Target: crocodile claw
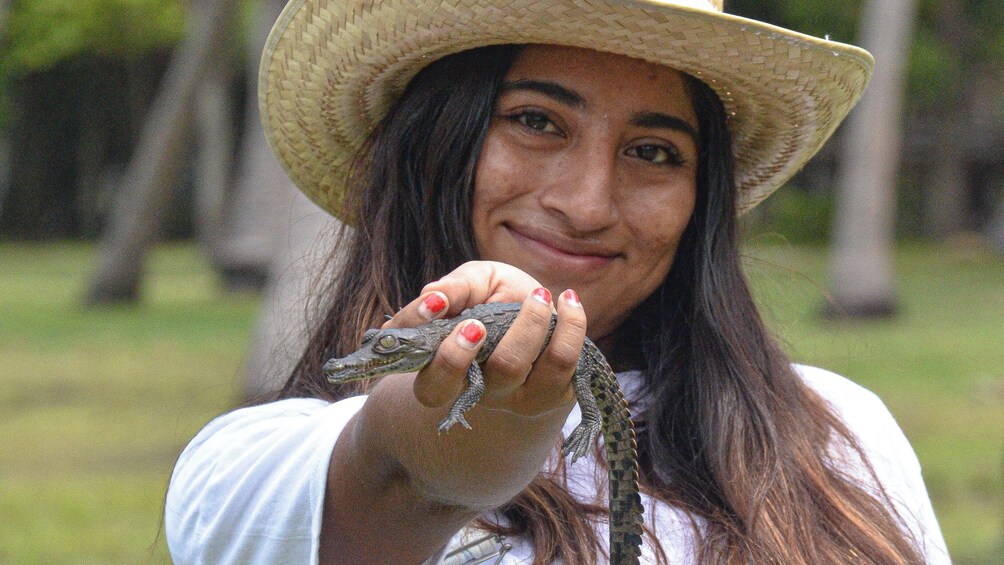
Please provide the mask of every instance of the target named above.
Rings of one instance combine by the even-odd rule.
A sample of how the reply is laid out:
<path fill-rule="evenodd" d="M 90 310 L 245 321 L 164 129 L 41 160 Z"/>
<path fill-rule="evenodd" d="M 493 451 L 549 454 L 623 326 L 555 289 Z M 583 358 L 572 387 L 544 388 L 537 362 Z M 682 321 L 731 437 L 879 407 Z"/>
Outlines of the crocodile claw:
<path fill-rule="evenodd" d="M 462 414 L 450 414 L 439 423 L 438 430 L 441 433 L 448 431 L 453 425 L 458 423 L 468 430 L 472 429 Z"/>
<path fill-rule="evenodd" d="M 594 431 L 587 427 L 579 424 L 565 441 L 562 447 L 562 454 L 566 457 L 571 456 L 571 462 L 573 463 L 586 454 L 589 448 L 594 442 L 599 433 L 598 429 Z"/>

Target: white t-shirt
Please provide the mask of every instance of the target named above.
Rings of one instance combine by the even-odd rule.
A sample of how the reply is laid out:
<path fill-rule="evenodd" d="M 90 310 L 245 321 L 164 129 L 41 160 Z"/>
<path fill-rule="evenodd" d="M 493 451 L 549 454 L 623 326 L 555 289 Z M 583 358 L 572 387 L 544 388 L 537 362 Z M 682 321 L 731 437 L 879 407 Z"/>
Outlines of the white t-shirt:
<path fill-rule="evenodd" d="M 336 441 L 347 421 L 366 403 L 365 395 L 331 403 L 315 399 L 291 399 L 234 411 L 210 422 L 189 444 L 177 462 L 167 494 L 165 528 L 170 551 L 175 564 L 316 564 L 329 458 Z M 928 564 L 951 563 L 923 481 L 918 460 L 898 425 L 876 395 L 840 376 L 814 367 L 796 366 L 804 381 L 830 403 L 857 438 L 905 524 L 922 543 Z M 671 563 L 692 563 L 694 556 L 694 536 L 690 518 L 676 508 L 643 495 L 647 524 L 653 526 Z M 569 489 L 581 499 L 604 504 L 606 472 L 591 452 L 567 469 Z M 513 546 L 499 563 L 506 564 L 531 563 L 533 546 L 526 539 L 510 538 L 505 541 Z M 636 372 L 617 375 L 628 399 L 635 397 L 639 380 Z M 846 469 L 870 486 L 869 476 L 853 458 L 847 459 Z M 581 418 L 576 406 L 565 423 L 564 434 L 568 435 Z M 446 550 L 470 540 L 470 532 L 460 532 Z M 648 541 L 643 546 L 642 563 L 655 563 Z M 597 524 L 599 537 L 605 544 L 608 534 L 605 523 Z"/>

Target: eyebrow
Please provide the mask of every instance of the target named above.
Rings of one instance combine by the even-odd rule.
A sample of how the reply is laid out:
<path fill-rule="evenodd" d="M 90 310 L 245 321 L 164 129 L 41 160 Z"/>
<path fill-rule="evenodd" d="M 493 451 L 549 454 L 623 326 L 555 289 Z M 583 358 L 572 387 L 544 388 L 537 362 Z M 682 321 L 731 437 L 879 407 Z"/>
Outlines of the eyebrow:
<path fill-rule="evenodd" d="M 633 116 L 629 123 L 639 127 L 668 129 L 680 131 L 691 137 L 695 145 L 699 146 L 700 135 L 696 128 L 686 121 L 678 117 L 662 113 L 654 112 L 645 112 Z"/>
<path fill-rule="evenodd" d="M 518 90 L 527 90 L 537 92 L 554 99 L 566 105 L 578 109 L 585 107 L 585 100 L 579 93 L 553 82 L 530 79 L 521 79 L 516 81 L 506 82 L 502 85 L 501 93 L 505 93 Z"/>
<path fill-rule="evenodd" d="M 520 79 L 520 80 L 505 82 L 502 86 L 501 93 L 522 90 L 537 92 L 575 109 L 583 109 L 586 105 L 584 97 L 580 94 L 555 82 L 531 79 Z M 665 129 L 680 131 L 691 137 L 695 145 L 699 145 L 699 133 L 696 128 L 686 121 L 678 117 L 658 112 L 645 112 L 634 115 L 630 121 L 631 124 L 639 127 Z"/>

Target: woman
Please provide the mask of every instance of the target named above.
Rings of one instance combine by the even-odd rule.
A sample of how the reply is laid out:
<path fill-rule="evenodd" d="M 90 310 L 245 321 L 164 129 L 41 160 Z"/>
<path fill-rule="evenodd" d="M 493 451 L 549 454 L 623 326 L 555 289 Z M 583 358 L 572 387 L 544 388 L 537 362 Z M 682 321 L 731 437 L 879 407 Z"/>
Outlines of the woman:
<path fill-rule="evenodd" d="M 592 563 L 605 558 L 604 462 L 598 452 L 572 466 L 557 455 L 558 442 L 579 420 L 570 383 L 585 335 L 595 340 L 618 372 L 637 422 L 646 522 L 643 562 L 700 563 L 913 563 L 949 561 L 914 456 L 892 418 L 877 398 L 833 373 L 791 365 L 763 327 L 740 270 L 735 218 L 789 178 L 824 142 L 862 91 L 872 64 L 864 51 L 722 14 L 720 4 L 701 1 L 442 3 L 296 1 L 287 6 L 269 40 L 262 66 L 262 115 L 273 147 L 302 191 L 354 227 L 343 236 L 345 259 L 328 294 L 330 303 L 302 359 L 276 401 L 237 411 L 211 422 L 180 456 L 168 495 L 166 525 L 171 553 L 178 563 L 433 563 L 485 532 L 505 535 L 502 563 Z M 437 434 L 435 427 L 459 392 L 485 332 L 478 321 L 461 324 L 418 375 L 392 375 L 365 387 L 331 387 L 320 370 L 325 360 L 354 351 L 370 326 L 408 327 L 494 301 L 523 302 L 519 317 L 485 365 L 486 394 L 466 415 L 472 429 Z M 544 347 L 552 310 L 558 325 Z"/>

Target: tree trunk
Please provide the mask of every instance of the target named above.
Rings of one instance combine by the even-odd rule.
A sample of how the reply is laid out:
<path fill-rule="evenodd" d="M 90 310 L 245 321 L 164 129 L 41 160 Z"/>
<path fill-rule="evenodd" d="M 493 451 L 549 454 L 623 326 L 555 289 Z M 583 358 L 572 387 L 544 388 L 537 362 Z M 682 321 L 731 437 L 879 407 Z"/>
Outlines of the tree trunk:
<path fill-rule="evenodd" d="M 199 142 L 194 174 L 194 218 L 197 236 L 208 257 L 217 257 L 221 252 L 225 229 L 225 206 L 232 182 L 232 172 L 236 142 L 230 86 L 235 73 L 232 58 L 228 55 L 215 59 L 197 96 L 195 108 L 195 121 Z"/>
<path fill-rule="evenodd" d="M 268 33 L 285 4 L 280 0 L 257 0 L 255 12 L 256 18 L 252 27 L 253 39 L 249 41 L 247 57 L 248 81 L 244 133 L 238 157 L 238 168 L 234 191 L 227 203 L 226 224 L 221 245 L 213 257 L 214 262 L 221 271 L 226 285 L 232 290 L 259 289 L 265 285 L 275 251 L 273 247 L 277 234 L 285 232 L 286 228 L 281 217 L 275 212 L 287 196 L 292 185 L 271 151 L 265 138 L 259 115 L 257 94 L 258 66 Z"/>
<path fill-rule="evenodd" d="M 309 300 L 325 282 L 332 270 L 324 268 L 332 247 L 332 235 L 338 227 L 337 220 L 316 206 L 289 183 L 286 201 L 280 208 L 282 218 L 286 219 L 285 228 L 277 234 L 277 242 L 271 247 L 276 250 L 271 267 L 268 286 L 264 295 L 250 343 L 245 368 L 246 381 L 244 392 L 246 399 L 256 398 L 278 389 L 283 384 L 303 352 L 311 329 L 321 313 L 314 311 Z"/>
<path fill-rule="evenodd" d="M 912 31 L 916 10 L 916 0 L 868 0 L 862 15 L 860 42 L 872 51 L 876 59 L 876 70 L 869 89 L 847 122 L 842 163 L 838 176 L 838 199 L 829 268 L 832 302 L 827 313 L 835 316 L 880 317 L 894 314 L 897 306 L 893 260 L 896 183 L 901 143 L 901 112 Z"/>
<path fill-rule="evenodd" d="M 193 3 L 189 32 L 176 51 L 143 127 L 137 146 L 128 166 L 102 243 L 98 267 L 89 287 L 87 302 L 93 304 L 135 301 L 146 256 L 157 235 L 158 221 L 167 203 L 184 156 L 184 143 L 189 127 L 194 96 L 211 60 L 221 52 L 233 17 L 234 0 L 206 0 Z"/>

